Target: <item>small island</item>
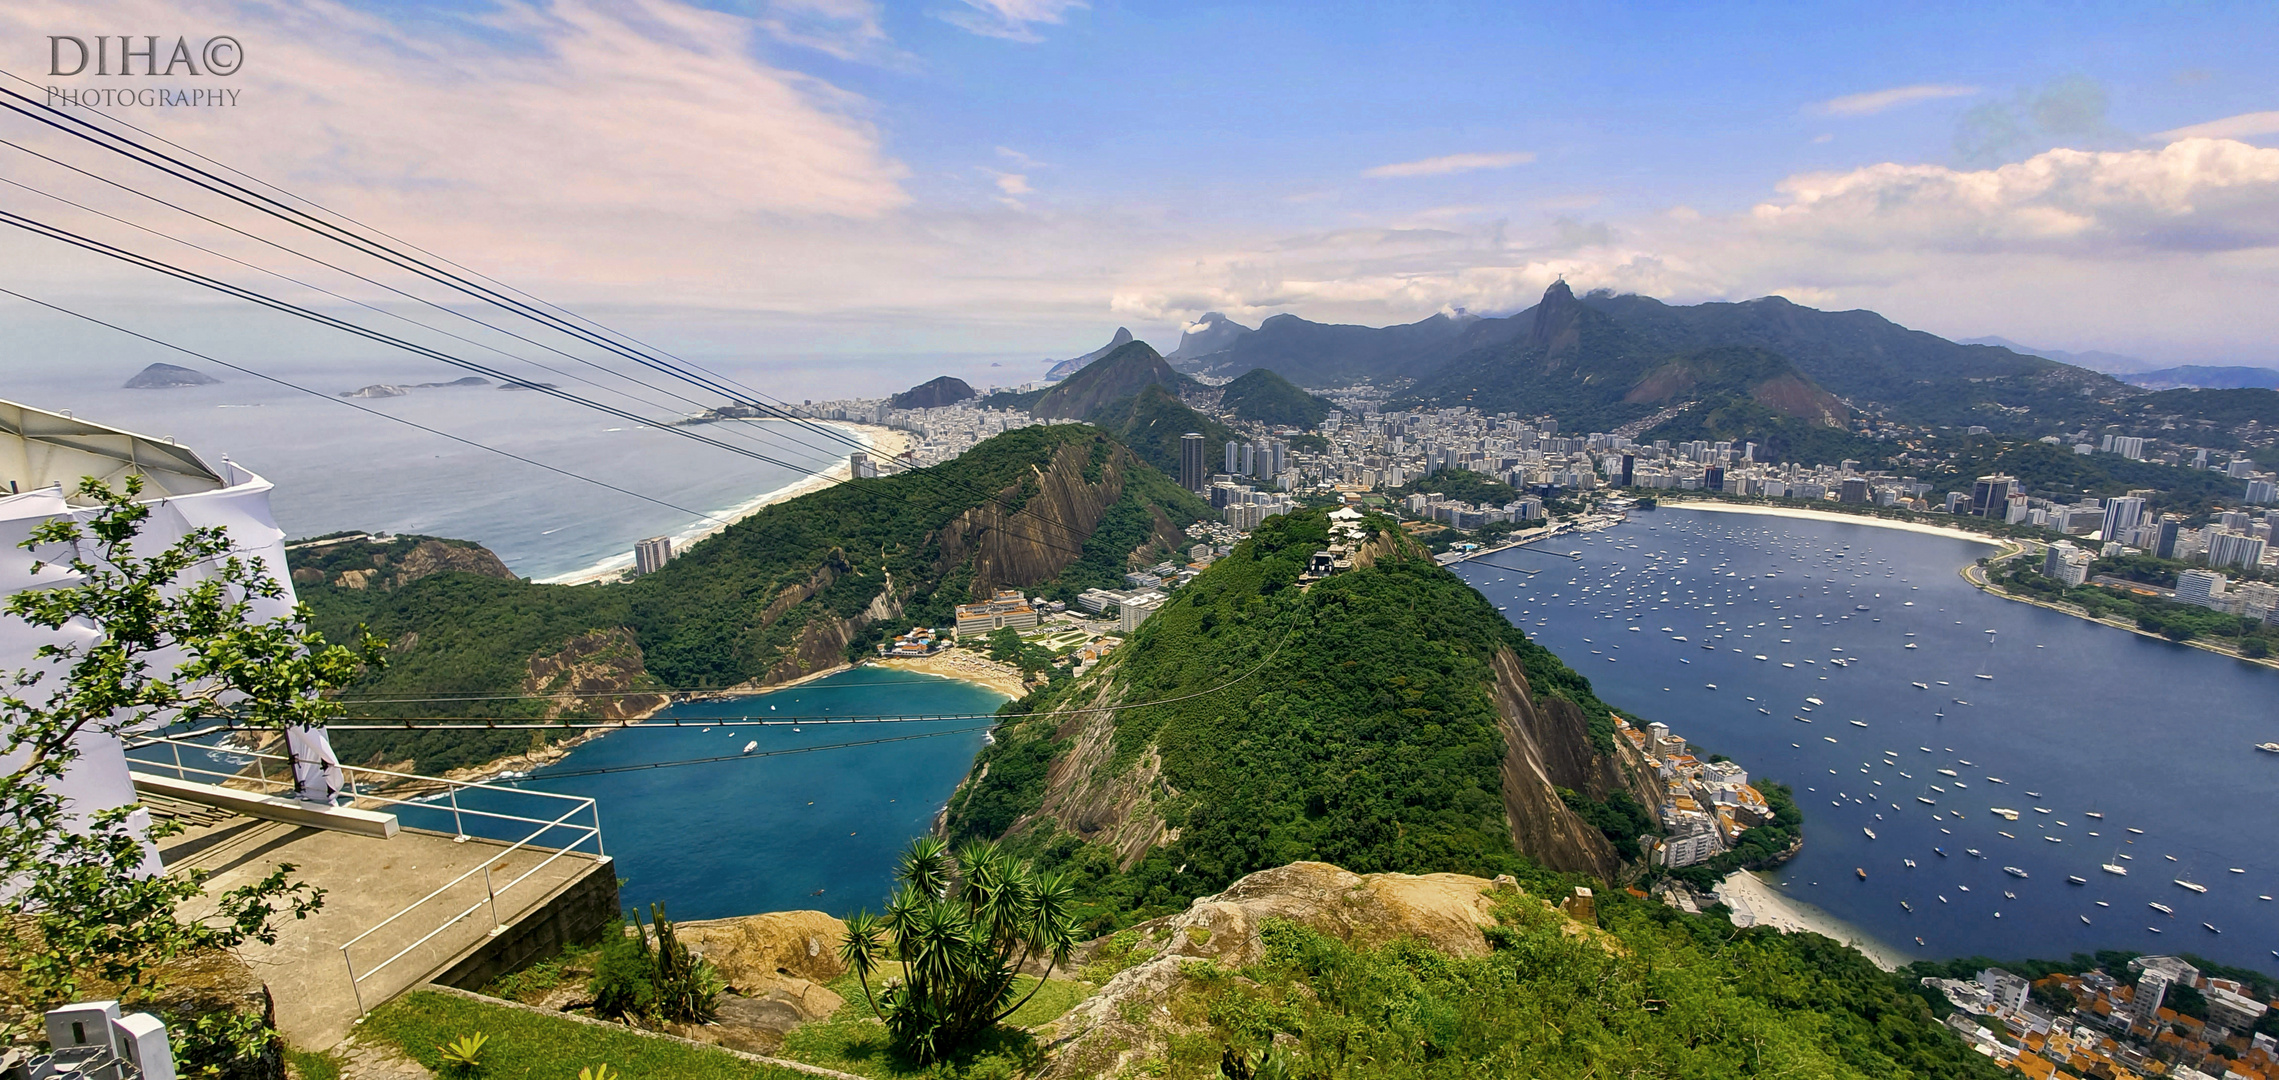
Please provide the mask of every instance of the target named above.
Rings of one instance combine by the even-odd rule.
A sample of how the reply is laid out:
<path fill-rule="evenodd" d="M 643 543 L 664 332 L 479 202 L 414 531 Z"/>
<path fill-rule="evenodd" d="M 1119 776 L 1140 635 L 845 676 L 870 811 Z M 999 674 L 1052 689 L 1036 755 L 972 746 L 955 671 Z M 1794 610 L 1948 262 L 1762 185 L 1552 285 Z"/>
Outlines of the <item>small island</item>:
<path fill-rule="evenodd" d="M 128 389 L 163 389 L 217 384 L 222 380 L 196 370 L 166 363 L 152 363 L 122 385 Z"/>

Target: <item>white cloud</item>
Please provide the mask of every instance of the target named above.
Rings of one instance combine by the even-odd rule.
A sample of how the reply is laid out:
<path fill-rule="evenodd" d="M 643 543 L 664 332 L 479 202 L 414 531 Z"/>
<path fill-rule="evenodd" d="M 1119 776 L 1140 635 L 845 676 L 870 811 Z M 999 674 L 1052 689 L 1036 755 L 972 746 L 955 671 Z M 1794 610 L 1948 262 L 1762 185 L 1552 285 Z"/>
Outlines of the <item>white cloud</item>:
<path fill-rule="evenodd" d="M 1535 154 L 1526 152 L 1504 153 L 1462 153 L 1374 167 L 1363 171 L 1362 176 L 1370 178 L 1401 178 L 1444 175 L 1470 171 L 1507 168 L 1535 161 Z"/>
<path fill-rule="evenodd" d="M 984 168 L 982 171 L 992 176 L 997 188 L 1006 196 L 1019 196 L 1033 193 L 1033 189 L 1024 174 L 1001 172 Z"/>
<path fill-rule="evenodd" d="M 811 48 L 843 60 L 876 62 L 907 66 L 912 60 L 894 48 L 882 24 L 880 6 L 873 0 L 766 0 L 756 24 L 771 37 L 788 44 Z"/>
<path fill-rule="evenodd" d="M 2241 114 L 2159 133 L 2154 138 L 2169 141 L 2192 138 L 2242 139 L 2279 134 L 2279 110 Z"/>
<path fill-rule="evenodd" d="M 1069 11 L 1090 6 L 1085 0 L 959 0 L 965 7 L 945 9 L 935 14 L 942 20 L 979 35 L 1031 43 L 1043 40 L 1035 26 L 1062 24 Z"/>
<path fill-rule="evenodd" d="M 1979 93 L 1981 88 L 1973 86 L 1930 84 L 1919 84 L 1837 97 L 1810 107 L 1809 111 L 1826 115 L 1849 116 L 1872 115 L 1896 107 L 1921 101 L 1969 96 Z"/>

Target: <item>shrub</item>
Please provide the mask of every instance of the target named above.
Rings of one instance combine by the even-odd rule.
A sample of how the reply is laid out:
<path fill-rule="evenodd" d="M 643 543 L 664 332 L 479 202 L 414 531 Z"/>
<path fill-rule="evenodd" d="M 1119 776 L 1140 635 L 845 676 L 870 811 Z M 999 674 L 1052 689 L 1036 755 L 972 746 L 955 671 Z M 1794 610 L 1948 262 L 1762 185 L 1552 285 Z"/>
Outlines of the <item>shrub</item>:
<path fill-rule="evenodd" d="M 884 1018 L 890 1035 L 902 1051 L 921 1062 L 935 1062 L 988 1030 L 1028 1001 L 1012 1001 L 1016 976 L 1031 956 L 1049 957 L 1048 969 L 1066 962 L 1076 939 L 1072 889 L 1060 875 L 1041 875 L 988 842 L 969 843 L 952 856 L 941 840 L 922 836 L 905 851 L 898 874 L 902 884 L 882 917 L 864 911 L 849 919 L 839 953 L 858 978 L 872 1010 Z M 900 962 L 901 972 L 873 995 L 870 979 L 888 962 Z M 1029 997 L 1046 983 L 1039 978 Z"/>

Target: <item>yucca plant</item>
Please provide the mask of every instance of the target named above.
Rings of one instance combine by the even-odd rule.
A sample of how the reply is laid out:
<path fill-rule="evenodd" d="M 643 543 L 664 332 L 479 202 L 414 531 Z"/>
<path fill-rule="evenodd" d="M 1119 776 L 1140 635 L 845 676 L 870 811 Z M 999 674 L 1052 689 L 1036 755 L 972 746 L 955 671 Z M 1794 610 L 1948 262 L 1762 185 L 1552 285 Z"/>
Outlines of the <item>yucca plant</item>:
<path fill-rule="evenodd" d="M 610 1067 L 605 1063 L 581 1069 L 578 1080 L 621 1080 L 622 1074 L 611 1071 Z"/>
<path fill-rule="evenodd" d="M 443 1070 L 448 1074 L 459 1077 L 474 1077 L 480 1075 L 484 1066 L 483 1057 L 489 1038 L 486 1034 L 478 1032 L 463 1036 L 438 1048 Z"/>
<path fill-rule="evenodd" d="M 839 952 L 899 1048 L 920 1062 L 937 1061 L 1016 1011 L 1044 985 L 1042 979 L 1019 1001 L 1014 1000 L 1017 973 L 1034 957 L 1047 960 L 1046 974 L 1066 961 L 1077 940 L 1072 891 L 1062 876 L 1041 874 L 987 842 L 969 843 L 952 854 L 941 840 L 923 836 L 905 850 L 898 873 L 900 887 L 881 916 L 862 911 L 849 919 Z M 902 971 L 873 993 L 872 979 L 889 962 L 900 962 Z"/>

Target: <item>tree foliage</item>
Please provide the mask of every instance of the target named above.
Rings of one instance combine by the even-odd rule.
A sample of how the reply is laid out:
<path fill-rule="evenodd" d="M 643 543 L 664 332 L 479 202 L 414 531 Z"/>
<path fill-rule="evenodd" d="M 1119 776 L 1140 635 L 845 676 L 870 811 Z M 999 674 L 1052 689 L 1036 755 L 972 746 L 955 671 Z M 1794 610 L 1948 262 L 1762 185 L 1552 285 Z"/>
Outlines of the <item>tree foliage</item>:
<path fill-rule="evenodd" d="M 864 911 L 849 919 L 838 951 L 901 1050 L 923 1063 L 949 1055 L 1016 1011 L 1028 999 L 1014 1000 L 1016 977 L 1033 958 L 1046 961 L 1046 978 L 1053 967 L 1064 964 L 1077 941 L 1071 891 L 1063 876 L 1043 874 L 989 842 L 970 842 L 952 854 L 941 840 L 922 836 L 905 851 L 897 874 L 901 884 L 882 917 Z M 875 994 L 870 983 L 892 963 L 898 967 Z M 1029 996 L 1047 982 L 1039 977 Z"/>
<path fill-rule="evenodd" d="M 44 522 L 20 546 L 34 554 L 33 575 L 56 571 L 64 584 L 9 596 L 6 612 L 56 636 L 34 652 L 33 665 L 9 675 L 0 703 L 0 756 L 16 763 L 0 780 L 0 880 L 20 883 L 9 902 L 20 916 L 0 930 L 0 943 L 34 997 L 66 999 L 90 976 L 130 986 L 141 984 L 170 959 L 253 940 L 275 942 L 277 916 L 305 917 L 321 904 L 321 892 L 289 878 L 294 866 L 283 864 L 261 880 L 219 895 L 211 915 L 185 919 L 179 908 L 204 893 L 205 871 L 150 876 L 143 872 L 148 841 L 168 831 L 167 824 L 140 827 L 130 806 L 82 815 L 57 790 L 67 767 L 80 756 L 77 739 L 221 717 L 261 731 L 323 724 L 341 711 L 327 694 L 380 660 L 381 643 L 366 635 L 351 649 L 307 628 L 307 609 L 265 621 L 254 620 L 253 603 L 285 595 L 262 560 L 242 556 L 221 527 L 199 528 L 155 553 L 136 543 L 150 517 L 140 476 L 129 476 L 121 489 L 88 477 L 75 491 L 94 511 Z"/>

